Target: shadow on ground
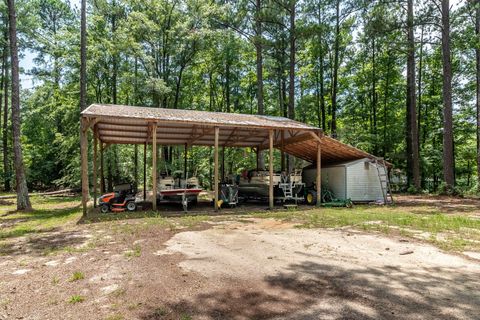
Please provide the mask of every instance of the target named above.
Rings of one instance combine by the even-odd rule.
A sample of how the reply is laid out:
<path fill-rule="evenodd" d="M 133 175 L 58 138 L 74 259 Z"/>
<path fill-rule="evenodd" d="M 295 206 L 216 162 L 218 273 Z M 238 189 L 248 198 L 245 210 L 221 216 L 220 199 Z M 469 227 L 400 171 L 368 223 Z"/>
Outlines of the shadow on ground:
<path fill-rule="evenodd" d="M 480 313 L 479 275 L 464 270 L 440 268 L 432 268 L 414 271 L 401 269 L 397 267 L 344 269 L 340 267 L 306 261 L 300 264 L 291 264 L 287 271 L 268 277 L 254 287 L 225 285 L 226 289 L 198 294 L 191 299 L 185 299 L 168 305 L 167 312 L 160 314 L 154 308 L 144 313 L 140 319 L 174 319 L 183 314 L 210 319 L 268 319 L 272 318 L 287 319 L 465 319 L 475 319 Z"/>
<path fill-rule="evenodd" d="M 223 208 L 216 212 L 214 210 L 210 202 L 200 202 L 194 205 L 186 212 L 183 211 L 181 205 L 177 203 L 162 203 L 157 206 L 157 211 L 151 211 L 151 204 L 143 204 L 141 208 L 134 212 L 124 212 L 114 213 L 110 212 L 105 214 L 100 213 L 99 208 L 91 209 L 89 210 L 87 217 L 82 217 L 79 221 L 80 224 L 84 224 L 111 221 L 124 220 L 154 217 L 175 217 L 198 216 L 223 216 L 249 214 L 263 212 L 271 212 L 268 208 L 268 203 L 258 202 L 243 203 L 234 208 Z M 299 205 L 299 210 L 313 209 L 314 207 L 306 205 Z M 287 211 L 282 206 L 278 206 L 273 210 L 278 211 Z"/>
<path fill-rule="evenodd" d="M 52 227 L 48 227 L 47 221 L 65 218 L 78 213 L 79 205 L 72 207 L 53 209 L 45 209 L 35 210 L 28 212 L 20 212 L 21 216 L 19 217 L 2 217 L 0 220 L 0 240 L 18 237 L 33 233 L 51 232 L 55 229 Z M 45 227 L 36 228 L 27 224 L 31 222 L 36 223 L 37 221 L 40 226 L 45 223 Z M 16 229 L 17 224 L 26 224 L 23 226 L 21 225 Z"/>
<path fill-rule="evenodd" d="M 395 197 L 395 203 L 397 207 L 404 207 L 409 209 L 413 207 L 422 207 L 432 209 L 434 214 L 440 212 L 447 213 L 463 213 L 480 214 L 480 199 L 442 196 L 411 196 L 399 195 Z M 426 211 L 421 210 L 417 213 L 426 214 Z"/>
<path fill-rule="evenodd" d="M 58 226 L 57 219 L 67 218 L 78 213 L 79 205 L 72 207 L 53 209 L 42 209 L 29 212 L 21 212 L 21 217 L 3 217 L 0 221 L 3 230 L 0 230 L 0 240 L 6 240 L 0 246 L 0 255 L 19 255 L 27 253 L 35 255 L 43 255 L 50 252 L 58 250 L 63 250 L 83 244 L 87 239 L 80 231 L 60 231 L 62 225 Z M 49 225 L 49 220 L 52 220 L 53 224 Z"/>
<path fill-rule="evenodd" d="M 56 251 L 69 250 L 80 250 L 83 245 L 87 242 L 89 236 L 79 231 L 59 231 L 59 228 L 53 228 L 46 230 L 38 231 L 26 238 L 4 243 L 0 246 L 0 255 L 11 255 L 9 256 L 29 254 L 29 255 L 42 256 Z"/>

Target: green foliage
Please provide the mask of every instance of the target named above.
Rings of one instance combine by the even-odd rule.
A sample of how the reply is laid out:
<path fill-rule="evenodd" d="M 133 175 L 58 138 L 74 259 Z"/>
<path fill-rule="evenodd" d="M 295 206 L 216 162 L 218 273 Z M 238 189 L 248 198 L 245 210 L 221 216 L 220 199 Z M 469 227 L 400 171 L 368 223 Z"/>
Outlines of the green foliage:
<path fill-rule="evenodd" d="M 84 276 L 83 272 L 77 271 L 73 273 L 70 279 L 71 282 L 77 281 L 79 280 L 83 280 L 85 276 Z"/>
<path fill-rule="evenodd" d="M 411 194 L 415 194 L 418 193 L 419 189 L 418 191 L 414 186 L 409 186 L 407 190 L 407 192 Z"/>
<path fill-rule="evenodd" d="M 85 301 L 85 297 L 84 297 L 80 295 L 73 295 L 73 297 L 72 295 L 68 301 L 69 303 L 73 304 L 80 303 Z"/>
<path fill-rule="evenodd" d="M 336 114 L 339 139 L 386 159 L 403 171 L 406 166 L 405 119 L 406 91 L 405 70 L 406 66 L 405 11 L 401 1 L 341 1 L 337 18 L 335 0 L 283 1 L 263 1 L 258 9 L 252 1 L 158 0 L 88 1 L 88 102 L 110 103 L 257 114 L 256 44 L 261 44 L 263 56 L 264 109 L 266 114 L 284 116 L 290 99 L 295 99 L 295 118 L 331 133 L 336 40 L 338 40 L 338 89 Z M 22 71 L 34 81 L 34 87 L 22 91 L 23 145 L 29 187 L 33 190 L 80 186 L 79 130 L 79 11 L 66 0 L 18 0 L 17 4 L 19 21 L 19 44 L 23 53 L 34 57 L 33 65 Z M 422 189 L 439 192 L 442 181 L 442 71 L 439 29 L 432 26 L 439 23 L 438 11 L 431 1 L 421 0 L 415 6 L 417 78 L 417 99 Z M 459 191 L 475 191 L 476 148 L 475 127 L 475 49 L 478 45 L 472 18 L 474 11 L 469 2 L 463 2 L 452 10 L 452 45 L 456 182 Z M 116 146 L 108 149 L 104 160 L 107 185 L 134 180 L 133 146 Z M 197 175 L 204 187 L 210 187 L 212 154 L 209 148 L 195 147 L 189 153 L 189 175 Z M 237 173 L 255 166 L 255 158 L 250 149 L 225 150 L 225 173 Z M 169 155 L 159 163 L 159 170 L 182 168 L 183 146 L 164 149 Z M 288 97 L 290 40 L 292 35 L 296 40 L 295 97 Z M 138 178 L 143 182 L 142 162 L 143 150 L 139 147 Z M 295 29 L 289 24 L 292 4 L 296 12 Z M 257 34 L 257 20 L 262 24 L 262 35 Z M 1 2 L 0 11 L 4 16 L 7 7 Z M 147 162 L 152 157 L 147 150 Z M 2 165 L 0 175 L 6 173 Z"/>

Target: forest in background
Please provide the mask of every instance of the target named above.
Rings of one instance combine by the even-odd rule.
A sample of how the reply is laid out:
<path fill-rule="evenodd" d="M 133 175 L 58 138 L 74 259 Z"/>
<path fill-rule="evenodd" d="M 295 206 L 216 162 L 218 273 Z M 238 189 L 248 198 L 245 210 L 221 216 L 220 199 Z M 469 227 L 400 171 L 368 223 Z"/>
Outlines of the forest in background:
<path fill-rule="evenodd" d="M 104 103 L 284 116 L 322 128 L 325 133 L 387 160 L 407 174 L 409 191 L 452 191 L 475 193 L 480 186 L 478 136 L 480 85 L 480 0 L 464 1 L 454 6 L 447 0 L 242 0 L 238 1 L 194 0 L 90 0 L 86 2 L 86 103 Z M 1 27 L 1 137 L 2 162 L 0 172 L 3 188 L 9 190 L 15 187 L 14 142 L 12 131 L 12 84 L 19 80 L 12 77 L 10 3 L 16 7 L 16 32 L 20 55 L 27 53 L 34 55 L 34 68 L 19 71 L 32 79 L 35 86 L 20 91 L 21 141 L 28 189 L 38 190 L 80 186 L 80 144 L 79 140 L 80 92 L 80 42 L 81 9 L 65 0 L 7 0 L 0 3 Z M 104 185 L 107 190 L 115 183 L 142 178 L 142 148 L 118 145 L 108 148 L 105 155 Z M 226 149 L 222 154 L 225 163 L 223 171 L 232 172 L 255 166 L 254 154 L 248 149 Z M 189 165 L 204 182 L 211 178 L 212 149 L 198 147 L 189 152 Z M 161 148 L 161 166 L 182 169 L 183 147 Z"/>

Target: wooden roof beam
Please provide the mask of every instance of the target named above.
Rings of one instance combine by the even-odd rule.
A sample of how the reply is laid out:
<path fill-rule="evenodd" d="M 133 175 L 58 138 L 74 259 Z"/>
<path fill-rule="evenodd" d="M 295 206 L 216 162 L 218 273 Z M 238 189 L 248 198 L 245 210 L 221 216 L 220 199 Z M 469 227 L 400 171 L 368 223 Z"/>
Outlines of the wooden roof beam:
<path fill-rule="evenodd" d="M 321 136 L 322 138 L 322 136 L 321 132 L 317 132 L 309 131 L 309 133 L 316 141 L 321 143 L 322 141 Z"/>
<path fill-rule="evenodd" d="M 232 147 L 236 144 L 241 143 L 245 143 L 250 142 L 253 144 L 251 145 L 262 144 L 265 140 L 265 137 L 263 136 L 245 136 L 242 138 L 241 138 L 231 139 L 233 140 L 229 143 L 223 143 L 222 145 L 226 147 Z M 248 140 L 252 139 L 255 138 L 259 138 L 263 139 L 259 141 L 250 141 Z M 268 135 L 266 138 L 267 139 L 268 139 Z"/>
<path fill-rule="evenodd" d="M 185 143 L 187 143 L 187 145 L 192 145 L 193 143 L 201 138 L 206 135 L 214 131 L 215 130 L 213 126 L 212 128 L 202 128 L 202 132 L 194 136 L 189 140 Z"/>
<path fill-rule="evenodd" d="M 283 145 L 284 148 L 289 145 L 301 142 L 307 141 L 312 139 L 311 135 L 308 133 L 303 133 L 305 134 L 298 135 L 285 139 L 284 138 Z M 263 144 L 259 147 L 261 151 L 262 150 L 266 149 L 269 147 L 265 144 Z M 277 143 L 273 146 L 276 148 L 281 147 L 282 144 L 281 143 Z"/>
<path fill-rule="evenodd" d="M 238 128 L 234 128 L 231 132 L 226 141 L 225 144 L 226 145 L 232 140 L 233 136 L 236 132 Z"/>

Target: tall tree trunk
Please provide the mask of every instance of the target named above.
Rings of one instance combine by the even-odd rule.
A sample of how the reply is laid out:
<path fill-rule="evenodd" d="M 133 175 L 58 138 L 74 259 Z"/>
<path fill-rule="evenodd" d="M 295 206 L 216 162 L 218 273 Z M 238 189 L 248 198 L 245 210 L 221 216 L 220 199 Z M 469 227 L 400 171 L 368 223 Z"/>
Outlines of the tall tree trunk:
<path fill-rule="evenodd" d="M 321 125 L 322 130 L 324 131 L 327 129 L 326 126 L 326 114 L 325 99 L 325 95 L 324 74 L 324 62 L 323 55 L 320 59 L 320 71 L 319 75 L 320 85 L 320 100 L 321 116 L 322 120 Z"/>
<path fill-rule="evenodd" d="M 80 110 L 82 111 L 86 109 L 86 89 L 87 84 L 86 71 L 86 58 L 87 60 L 86 41 L 86 0 L 81 0 L 81 22 L 80 57 L 80 63 L 81 61 L 80 70 Z"/>
<path fill-rule="evenodd" d="M 4 105 L 3 114 L 3 137 L 2 141 L 3 153 L 4 185 L 4 191 L 11 191 L 11 177 L 9 157 L 8 140 L 8 132 L 9 134 L 8 125 L 8 105 L 9 97 L 8 90 L 9 86 L 8 65 L 8 45 L 9 47 L 8 31 L 9 30 L 5 29 L 4 36 L 4 42 L 5 42 L 2 60 L 3 70 L 2 69 L 3 80 L 1 89 L 3 89 L 3 101 Z M 5 25 L 8 25 L 8 20 L 6 17 Z"/>
<path fill-rule="evenodd" d="M 111 81 L 112 89 L 112 100 L 113 104 L 117 104 L 117 88 L 118 66 L 118 55 L 114 48 L 114 51 L 112 55 L 112 77 Z M 111 28 L 112 38 L 115 39 L 116 37 L 116 27 L 117 29 L 116 20 L 117 16 L 116 15 L 116 2 L 114 1 L 112 2 L 113 12 L 111 16 Z"/>
<path fill-rule="evenodd" d="M 378 155 L 378 148 L 377 125 L 377 94 L 376 83 L 377 79 L 376 72 L 376 59 L 375 61 L 376 56 L 375 51 L 376 53 L 376 48 L 375 35 L 372 38 L 372 86 L 371 90 L 372 90 L 371 94 L 372 96 L 371 101 L 372 107 L 372 132 L 374 139 L 374 146 L 373 153 Z"/>
<path fill-rule="evenodd" d="M 256 64 L 257 86 L 257 112 L 262 115 L 264 114 L 263 97 L 263 67 L 262 36 L 263 30 L 262 31 L 261 13 L 261 0 L 256 0 L 255 32 L 256 34 L 255 42 L 256 56 Z"/>
<path fill-rule="evenodd" d="M 409 186 L 412 183 L 417 192 L 421 188 L 420 181 L 419 159 L 418 138 L 417 116 L 416 107 L 416 95 L 415 84 L 416 80 L 415 73 L 415 54 L 414 31 L 414 23 L 413 0 L 408 0 L 407 19 L 407 40 L 408 44 L 407 63 L 407 117 L 406 121 L 407 155 L 407 175 L 409 182 Z"/>
<path fill-rule="evenodd" d="M 256 58 L 256 64 L 257 86 L 257 112 L 260 116 L 264 114 L 264 108 L 263 75 L 263 31 L 261 18 L 261 14 L 262 4 L 261 0 L 256 0 L 255 30 L 256 36 L 255 40 Z M 259 167 L 263 169 L 265 166 L 264 156 L 263 152 L 259 152 Z"/>
<path fill-rule="evenodd" d="M 390 80 L 391 66 L 391 62 L 390 49 L 387 54 L 387 60 L 388 58 L 387 67 L 386 71 L 387 70 L 385 83 L 383 109 L 383 149 L 382 147 L 383 152 L 383 156 L 385 159 L 388 151 L 387 135 L 388 119 L 388 101 L 390 90 Z"/>
<path fill-rule="evenodd" d="M 80 110 L 81 112 L 85 110 L 87 106 L 86 97 L 87 84 L 86 65 L 86 25 L 86 0 L 81 0 L 81 19 L 80 42 Z M 81 158 L 88 158 L 88 154 L 86 155 L 84 154 L 89 152 L 88 149 L 80 148 Z M 83 134 L 81 130 L 83 130 L 82 125 L 80 125 L 80 144 L 83 145 L 85 142 L 81 140 L 86 138 L 84 134 Z M 82 179 L 82 190 L 86 188 L 88 191 L 88 179 Z M 85 217 L 87 213 L 86 206 L 84 206 L 84 210 L 83 213 Z M 83 203 L 86 204 L 86 199 L 83 199 Z M 88 194 L 87 197 L 88 200 Z"/>
<path fill-rule="evenodd" d="M 318 106 L 320 110 L 318 111 L 321 115 L 321 121 L 319 121 L 318 126 L 322 128 L 324 132 L 326 129 L 325 91 L 324 74 L 324 61 L 323 40 L 323 36 L 322 27 L 323 23 L 321 1 L 318 1 L 318 18 L 317 22 L 319 27 L 318 37 L 317 41 L 319 46 L 318 62 L 319 68 L 318 76 L 319 94 L 318 92 L 319 98 L 319 106 Z"/>
<path fill-rule="evenodd" d="M 289 67 L 289 91 L 288 118 L 295 119 L 295 76 L 296 54 L 296 16 L 296 0 L 292 0 L 289 11 L 290 11 L 290 44 Z M 288 165 L 287 165 L 289 172 L 293 171 L 294 167 L 294 158 L 292 155 L 288 155 Z"/>
<path fill-rule="evenodd" d="M 282 75 L 281 83 L 282 89 L 282 96 L 283 106 L 282 113 L 283 117 L 288 117 L 288 109 L 287 90 L 287 80 L 285 75 Z"/>
<path fill-rule="evenodd" d="M 227 55 L 227 59 L 225 69 L 225 81 L 226 101 L 226 112 L 229 113 L 231 112 L 231 105 L 230 90 L 231 92 L 230 85 L 230 57 L 231 56 Z"/>
<path fill-rule="evenodd" d="M 337 104 L 338 79 L 339 57 L 340 33 L 340 0 L 336 0 L 336 17 L 335 30 L 334 51 L 334 55 L 333 78 L 332 94 L 331 111 L 331 133 L 332 137 L 336 138 L 337 134 L 336 116 Z"/>
<path fill-rule="evenodd" d="M 477 191 L 480 192 L 480 0 L 475 0 L 475 31 L 477 43 L 475 48 L 476 60 L 476 121 L 477 153 Z"/>
<path fill-rule="evenodd" d="M 289 91 L 288 118 L 295 119 L 295 79 L 296 49 L 296 32 L 295 28 L 296 28 L 295 24 L 296 14 L 295 9 L 296 1 L 291 1 L 290 12 L 290 36 L 289 34 L 290 42 L 289 67 Z"/>
<path fill-rule="evenodd" d="M 133 97 L 134 105 L 138 105 L 138 59 L 139 58 L 135 57 L 134 66 L 134 88 Z M 138 174 L 138 144 L 134 144 L 134 178 L 136 186 L 137 190 L 139 185 L 138 180 L 139 175 Z"/>
<path fill-rule="evenodd" d="M 12 93 L 11 98 L 12 116 L 13 138 L 14 159 L 16 178 L 17 202 L 17 210 L 32 210 L 29 197 L 24 167 L 21 140 L 21 128 L 20 105 L 19 78 L 19 67 L 17 41 L 16 20 L 15 4 L 14 0 L 8 0 L 9 27 L 10 41 L 10 46 L 12 77 Z"/>
<path fill-rule="evenodd" d="M 7 67 L 6 62 L 7 64 L 7 50 L 6 46 L 9 44 L 6 41 L 2 51 L 2 64 L 1 71 L 0 90 L 1 88 L 0 95 L 0 113 L 1 115 L 3 100 L 3 95 L 4 91 L 3 91 L 7 70 L 6 72 Z M 4 179 L 6 175 L 6 170 L 5 170 L 8 166 L 8 161 L 6 164 L 5 161 L 6 159 L 4 154 L 4 161 L 3 165 L 4 169 Z M 7 123 L 5 121 L 5 126 L 2 131 L 3 136 L 2 138 L 8 137 L 7 136 L 7 130 L 4 129 L 7 127 Z M 7 104 L 5 104 L 5 110 L 7 110 Z M 7 32 L 7 30 L 4 31 Z M 5 146 L 2 147 L 5 148 Z M 0 124 L 1 126 L 1 121 Z"/>
<path fill-rule="evenodd" d="M 418 137 L 420 137 L 422 130 L 421 132 L 422 125 L 421 127 L 423 113 L 422 112 L 423 105 L 422 104 L 422 93 L 423 95 L 422 88 L 422 84 L 423 66 L 424 34 L 424 25 L 422 25 L 421 29 L 420 48 L 419 57 L 418 80 L 417 88 L 418 92 L 418 106 L 417 127 Z M 421 149 L 422 145 L 420 142 L 420 138 L 419 139 L 419 152 Z"/>
<path fill-rule="evenodd" d="M 176 81 L 175 94 L 173 108 L 176 109 L 178 108 L 178 104 L 180 96 L 181 83 L 184 70 L 185 70 L 186 65 L 182 65 L 180 69 L 178 77 Z"/>
<path fill-rule="evenodd" d="M 423 96 L 422 87 L 423 63 L 424 39 L 424 25 L 422 25 L 421 31 L 420 50 L 419 57 L 418 80 L 418 106 L 417 127 L 417 131 L 419 155 L 423 147 L 422 139 L 419 137 L 422 136 L 422 127 L 423 107 L 422 100 Z M 425 185 L 425 170 L 422 170 L 420 176 L 420 186 L 423 188 Z M 425 131 L 427 127 L 423 127 L 423 131 Z M 426 114 L 426 107 L 425 112 Z"/>
<path fill-rule="evenodd" d="M 109 186 L 113 191 L 113 186 L 119 183 L 118 156 L 118 145 L 112 145 L 111 148 L 110 157 L 114 156 L 113 157 L 113 162 L 110 158 L 108 169 L 109 167 L 109 174 L 108 176 L 110 181 L 108 182 Z M 118 102 L 118 55 L 116 51 L 114 51 L 112 57 L 112 74 L 111 83 L 112 103 L 116 105 Z M 115 0 L 112 2 L 113 12 L 111 18 L 111 28 L 112 38 L 115 39 L 116 37 L 117 21 L 116 4 Z M 159 147 L 157 149 L 157 159 L 158 157 Z"/>
<path fill-rule="evenodd" d="M 277 77 L 278 95 L 278 106 L 280 114 L 283 116 L 284 103 L 283 96 L 282 86 L 283 68 L 282 64 L 280 62 L 276 62 L 278 63 Z M 280 156 L 281 172 L 285 171 L 286 157 L 285 151 L 281 150 Z M 280 56 L 280 52 L 277 52 L 278 56 Z"/>
<path fill-rule="evenodd" d="M 452 191 L 455 184 L 454 169 L 454 157 L 453 134 L 453 122 L 452 99 L 452 71 L 451 64 L 450 41 L 450 15 L 449 0 L 442 0 L 441 15 L 442 13 L 442 53 L 443 75 L 443 130 L 443 173 L 446 186 L 448 192 Z"/>
<path fill-rule="evenodd" d="M 322 125 L 321 107 L 320 94 L 320 82 L 319 77 L 317 72 L 317 76 L 315 76 L 315 91 L 316 105 L 317 125 L 319 127 L 323 126 Z"/>

